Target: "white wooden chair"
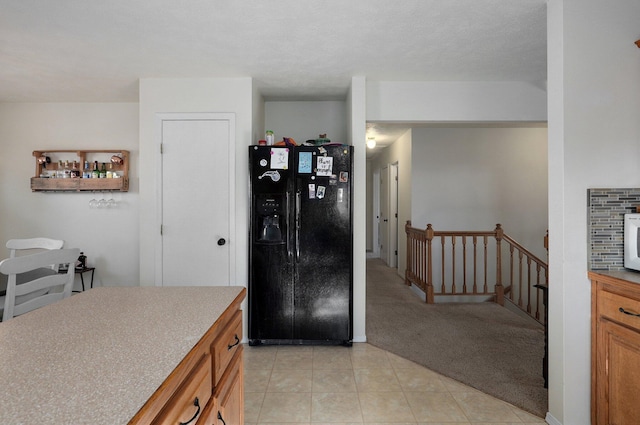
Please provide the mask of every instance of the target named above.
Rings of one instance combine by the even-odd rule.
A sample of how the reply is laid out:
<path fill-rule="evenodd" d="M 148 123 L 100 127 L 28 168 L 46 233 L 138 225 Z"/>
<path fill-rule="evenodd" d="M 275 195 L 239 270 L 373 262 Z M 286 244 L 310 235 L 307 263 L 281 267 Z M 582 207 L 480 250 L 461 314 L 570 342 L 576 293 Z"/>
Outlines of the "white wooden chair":
<path fill-rule="evenodd" d="M 45 238 L 30 238 L 26 239 L 12 239 L 6 242 L 6 246 L 9 250 L 9 258 L 12 258 L 18 255 L 22 251 L 27 254 L 33 252 L 30 250 L 39 250 L 35 252 L 42 250 L 62 249 L 64 245 L 64 241 L 60 240 Z"/>
<path fill-rule="evenodd" d="M 41 252 L 44 250 L 61 249 L 64 245 L 64 241 L 54 239 L 38 237 L 39 238 L 13 239 L 7 241 L 6 246 L 9 250 L 9 258 Z M 25 281 L 29 281 L 42 276 L 49 274 L 57 273 L 59 264 L 52 264 L 44 268 L 38 269 L 17 277 L 17 286 Z M 6 291 L 7 281 L 6 276 L 0 274 L 0 310 L 0 316 L 3 310 L 3 297 Z M 21 303 L 29 299 L 46 293 L 49 290 L 47 289 L 41 291 L 28 294 L 17 298 L 15 303 Z"/>
<path fill-rule="evenodd" d="M 8 276 L 7 283 L 6 295 L 0 298 L 4 303 L 3 322 L 16 316 L 65 298 L 70 297 L 75 275 L 74 265 L 79 255 L 79 249 L 73 248 L 71 249 L 55 249 L 28 255 L 19 256 L 8 258 L 0 262 L 0 273 Z M 66 273 L 60 274 L 55 272 L 17 285 L 17 275 L 25 276 L 29 272 L 40 269 L 50 267 L 51 264 L 68 264 Z M 20 303 L 16 302 L 16 298 L 30 294 L 38 291 L 40 295 Z M 42 294 L 43 289 L 47 292 Z M 55 288 L 59 288 L 56 292 Z"/>

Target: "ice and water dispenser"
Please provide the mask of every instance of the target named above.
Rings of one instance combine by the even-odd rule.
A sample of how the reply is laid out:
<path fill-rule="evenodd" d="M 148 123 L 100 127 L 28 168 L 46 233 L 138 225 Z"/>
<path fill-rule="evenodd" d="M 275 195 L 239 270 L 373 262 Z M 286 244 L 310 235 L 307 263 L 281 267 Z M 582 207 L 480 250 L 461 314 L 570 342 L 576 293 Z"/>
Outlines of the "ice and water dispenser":
<path fill-rule="evenodd" d="M 286 228 L 286 218 L 287 214 L 286 207 L 286 194 L 261 194 L 256 196 L 255 203 L 255 218 L 254 229 L 259 230 L 254 233 L 257 243 L 270 244 L 277 244 L 285 242 Z"/>

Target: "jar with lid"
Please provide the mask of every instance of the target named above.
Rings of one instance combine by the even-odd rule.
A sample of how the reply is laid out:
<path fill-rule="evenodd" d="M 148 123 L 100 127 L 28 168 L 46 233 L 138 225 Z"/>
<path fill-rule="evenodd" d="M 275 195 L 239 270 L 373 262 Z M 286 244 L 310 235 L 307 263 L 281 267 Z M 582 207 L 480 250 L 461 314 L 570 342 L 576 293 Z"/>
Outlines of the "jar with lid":
<path fill-rule="evenodd" d="M 268 146 L 274 145 L 275 141 L 274 132 L 270 130 L 267 130 L 266 133 L 266 141 Z"/>

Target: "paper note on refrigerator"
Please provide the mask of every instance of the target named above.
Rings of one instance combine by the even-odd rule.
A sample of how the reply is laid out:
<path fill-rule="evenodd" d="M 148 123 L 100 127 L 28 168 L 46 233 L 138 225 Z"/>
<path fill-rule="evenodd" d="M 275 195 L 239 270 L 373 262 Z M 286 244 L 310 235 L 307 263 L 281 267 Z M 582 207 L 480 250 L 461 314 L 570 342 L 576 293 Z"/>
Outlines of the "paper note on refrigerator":
<path fill-rule="evenodd" d="M 317 166 L 316 175 L 321 176 L 332 176 L 333 157 L 328 157 L 318 156 L 317 161 Z"/>
<path fill-rule="evenodd" d="M 298 173 L 311 173 L 312 171 L 312 152 L 299 152 Z"/>
<path fill-rule="evenodd" d="M 271 148 L 271 154 L 270 169 L 288 169 L 289 153 L 289 148 Z"/>

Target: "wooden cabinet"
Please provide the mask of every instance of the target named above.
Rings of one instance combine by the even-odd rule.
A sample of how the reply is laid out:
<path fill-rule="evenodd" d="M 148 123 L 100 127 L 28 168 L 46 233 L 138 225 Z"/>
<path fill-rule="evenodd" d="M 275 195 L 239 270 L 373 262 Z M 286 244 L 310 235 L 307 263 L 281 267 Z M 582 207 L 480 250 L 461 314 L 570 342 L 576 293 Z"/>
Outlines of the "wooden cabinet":
<path fill-rule="evenodd" d="M 212 389 L 210 356 L 206 355 L 201 357 L 193 369 L 179 385 L 177 391 L 156 417 L 153 423 L 165 423 L 169 424 L 186 423 L 194 423 L 200 412 L 210 398 Z"/>
<path fill-rule="evenodd" d="M 139 425 L 146 424 L 239 425 L 244 424 L 243 348 L 240 342 L 242 338 L 242 314 L 239 308 L 240 298 L 237 304 L 233 304 L 195 346 L 129 423 Z"/>
<path fill-rule="evenodd" d="M 244 424 L 244 402 L 243 379 L 242 356 L 241 357 L 242 348 L 241 346 L 216 387 L 210 403 L 202 414 L 202 418 L 198 421 L 197 425 L 229 425 Z"/>
<path fill-rule="evenodd" d="M 45 151 L 39 150 L 32 153 L 35 158 L 35 176 L 31 178 L 31 188 L 33 192 L 40 191 L 129 191 L 129 151 L 123 150 L 65 150 Z M 44 177 L 53 175 L 59 168 L 58 161 L 69 161 L 72 165 L 74 161 L 79 167 L 80 176 L 82 176 L 85 161 L 89 162 L 90 168 L 92 171 L 96 160 L 100 168 L 103 162 L 109 171 L 116 174 L 118 178 L 56 178 Z M 52 162 L 44 164 L 38 160 L 42 157 L 49 157 Z M 110 160 L 113 155 L 122 159 L 114 163 Z"/>
<path fill-rule="evenodd" d="M 640 415 L 640 404 L 637 400 L 637 396 L 640 392 L 640 278 L 637 273 L 625 272 L 613 272 L 609 273 L 589 273 L 592 283 L 592 358 L 591 421 L 592 425 L 619 425 L 636 424 Z"/>

